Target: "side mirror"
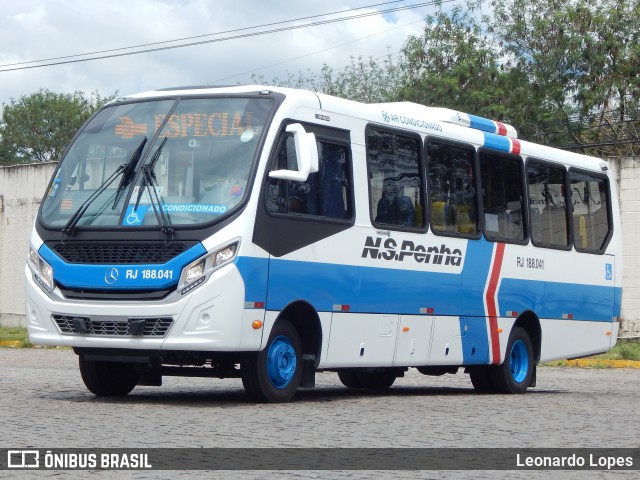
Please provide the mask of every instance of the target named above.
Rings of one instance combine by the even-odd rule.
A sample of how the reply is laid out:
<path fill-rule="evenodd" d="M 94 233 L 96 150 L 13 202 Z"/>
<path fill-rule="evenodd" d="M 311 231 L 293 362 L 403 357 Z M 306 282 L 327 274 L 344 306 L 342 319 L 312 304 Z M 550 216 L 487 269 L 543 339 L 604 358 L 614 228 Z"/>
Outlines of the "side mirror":
<path fill-rule="evenodd" d="M 291 124 L 286 127 L 286 132 L 293 133 L 294 138 L 296 155 L 298 163 L 298 170 L 277 170 L 269 172 L 269 177 L 271 178 L 303 182 L 307 181 L 309 174 L 318 171 L 319 164 L 317 146 L 314 133 L 307 133 L 300 123 Z"/>

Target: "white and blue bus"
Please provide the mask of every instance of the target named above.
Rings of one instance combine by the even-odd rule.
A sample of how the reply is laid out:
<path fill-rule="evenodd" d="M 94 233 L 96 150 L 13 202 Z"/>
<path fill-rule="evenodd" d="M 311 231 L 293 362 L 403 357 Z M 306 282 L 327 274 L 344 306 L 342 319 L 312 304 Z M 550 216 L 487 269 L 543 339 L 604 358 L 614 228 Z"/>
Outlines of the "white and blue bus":
<path fill-rule="evenodd" d="M 334 371 L 348 388 L 385 389 L 412 367 L 429 376 L 465 371 L 478 392 L 521 393 L 536 383 L 536 364 L 553 359 L 580 357 L 606 351 L 615 344 L 619 327 L 622 265 L 620 215 L 615 184 L 605 161 L 519 140 L 512 126 L 451 110 L 406 103 L 363 104 L 308 91 L 251 85 L 220 88 L 174 88 L 133 95 L 106 105 L 87 122 L 70 143 L 45 193 L 31 238 L 26 269 L 26 321 L 33 344 L 72 346 L 79 359 L 80 372 L 87 389 L 100 396 L 126 395 L 137 385 L 161 385 L 163 376 L 240 377 L 249 396 L 256 401 L 288 402 L 299 388 L 314 387 L 316 371 Z"/>

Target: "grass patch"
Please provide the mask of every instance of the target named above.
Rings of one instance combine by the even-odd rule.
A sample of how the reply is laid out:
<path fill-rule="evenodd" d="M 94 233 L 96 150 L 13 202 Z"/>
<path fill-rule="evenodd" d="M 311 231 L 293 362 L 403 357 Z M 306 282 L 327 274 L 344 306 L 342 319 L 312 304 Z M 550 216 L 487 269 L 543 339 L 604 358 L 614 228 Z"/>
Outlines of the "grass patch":
<path fill-rule="evenodd" d="M 595 359 L 618 360 L 627 360 L 640 361 L 640 342 L 636 341 L 619 341 L 614 348 L 608 352 L 600 355 L 594 356 Z"/>
<path fill-rule="evenodd" d="M 575 367 L 594 368 L 631 367 L 633 362 L 640 362 L 640 341 L 634 340 L 619 340 L 615 347 L 606 353 L 572 360 L 558 360 L 543 363 L 545 366 L 564 367 Z"/>
<path fill-rule="evenodd" d="M 29 340 L 28 336 L 27 329 L 23 327 L 0 327 L 0 347 L 5 348 L 28 348 L 33 346 Z"/>

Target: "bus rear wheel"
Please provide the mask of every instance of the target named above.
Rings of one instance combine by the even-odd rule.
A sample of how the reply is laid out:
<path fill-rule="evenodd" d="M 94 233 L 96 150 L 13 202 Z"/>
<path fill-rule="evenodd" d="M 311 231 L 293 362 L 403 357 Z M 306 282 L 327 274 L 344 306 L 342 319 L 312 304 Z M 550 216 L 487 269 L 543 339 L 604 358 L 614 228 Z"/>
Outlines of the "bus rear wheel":
<path fill-rule="evenodd" d="M 130 363 L 101 361 L 87 360 L 84 355 L 79 355 L 79 364 L 81 376 L 85 385 L 89 391 L 98 396 L 124 396 L 131 392 L 136 386 L 139 379 L 139 375 L 135 370 L 134 365 Z"/>
<path fill-rule="evenodd" d="M 394 371 L 374 371 L 370 372 L 364 371 L 339 371 L 338 374 L 339 378 L 343 385 L 349 388 L 358 388 L 384 390 L 390 388 L 398 377 Z"/>
<path fill-rule="evenodd" d="M 477 366 L 471 366 L 467 368 L 473 387 L 477 393 L 494 393 L 495 389 L 491 380 L 491 369 L 495 367 L 484 365 L 479 365 Z"/>
<path fill-rule="evenodd" d="M 531 384 L 534 374 L 534 367 L 535 369 L 532 343 L 526 330 L 520 327 L 515 327 L 511 332 L 507 346 L 505 361 L 500 365 L 490 367 L 490 380 L 497 393 L 517 394 L 524 393 Z"/>
<path fill-rule="evenodd" d="M 252 400 L 259 402 L 279 403 L 291 400 L 295 394 L 302 378 L 302 344 L 298 332 L 289 321 L 281 319 L 274 325 L 265 349 L 252 356 L 244 361 L 241 368 L 243 385 L 246 392 Z"/>

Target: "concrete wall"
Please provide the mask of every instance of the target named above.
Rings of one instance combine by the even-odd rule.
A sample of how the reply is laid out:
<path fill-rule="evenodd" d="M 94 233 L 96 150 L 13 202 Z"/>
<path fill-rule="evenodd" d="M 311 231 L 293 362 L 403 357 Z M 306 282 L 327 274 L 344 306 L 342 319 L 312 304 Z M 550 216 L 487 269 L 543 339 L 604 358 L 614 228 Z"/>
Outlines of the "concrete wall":
<path fill-rule="evenodd" d="M 624 157 L 616 159 L 610 159 L 610 165 L 618 184 L 619 198 L 622 220 L 624 266 L 623 271 L 623 288 L 621 328 L 626 336 L 640 336 L 640 186 L 640 157 Z"/>
<path fill-rule="evenodd" d="M 42 163 L 0 167 L 0 325 L 7 326 L 24 325 L 25 300 L 23 282 L 23 270 L 28 252 L 29 237 L 40 202 L 56 164 L 52 163 Z"/>
<path fill-rule="evenodd" d="M 0 325 L 13 325 L 24 324 L 24 299 L 22 275 L 28 249 L 29 235 L 42 196 L 55 167 L 55 163 L 45 163 L 0 167 Z M 622 329 L 625 336 L 640 336 L 640 156 L 611 160 L 611 169 L 617 179 L 620 196 L 624 245 L 624 284 L 622 308 Z"/>

